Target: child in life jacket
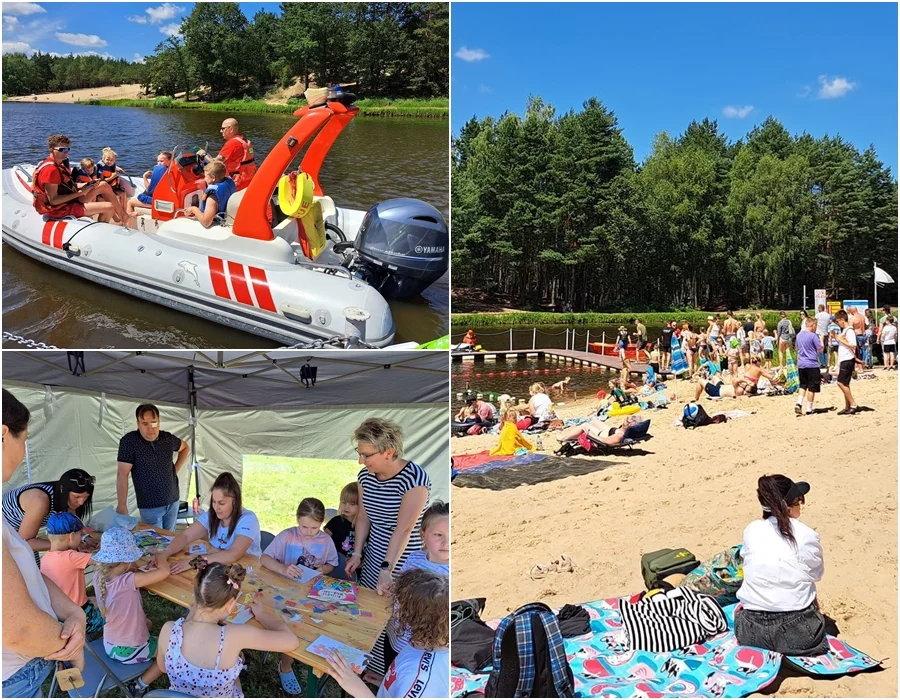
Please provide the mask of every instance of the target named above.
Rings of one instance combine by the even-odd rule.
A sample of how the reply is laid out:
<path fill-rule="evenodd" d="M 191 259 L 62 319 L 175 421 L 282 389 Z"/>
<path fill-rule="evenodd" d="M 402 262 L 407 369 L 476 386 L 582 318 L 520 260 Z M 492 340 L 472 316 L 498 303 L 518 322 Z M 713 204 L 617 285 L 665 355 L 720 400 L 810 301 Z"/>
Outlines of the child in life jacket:
<path fill-rule="evenodd" d="M 108 183 L 119 200 L 123 209 L 126 209 L 127 194 L 118 174 L 124 171 L 116 165 L 117 159 L 117 153 L 110 147 L 105 147 L 102 151 L 101 163 L 96 167 L 100 177 Z"/>
<path fill-rule="evenodd" d="M 95 163 L 91 158 L 83 158 L 78 165 L 72 169 L 72 178 L 75 183 L 89 183 L 100 179 Z"/>
<path fill-rule="evenodd" d="M 135 197 L 129 198 L 127 202 L 127 213 L 130 218 L 139 213 L 146 213 L 146 210 L 152 209 L 152 199 L 155 189 L 166 174 L 170 166 L 172 157 L 172 153 L 167 151 L 160 151 L 157 157 L 156 164 L 152 170 L 146 171 L 143 175 L 144 192 L 140 193 Z M 138 213 L 137 209 L 144 210 Z"/>
<path fill-rule="evenodd" d="M 207 184 L 207 188 L 199 207 L 192 206 L 185 209 L 185 216 L 197 219 L 205 228 L 209 228 L 220 213 L 223 218 L 226 212 L 228 199 L 236 192 L 235 182 L 227 176 L 225 164 L 215 159 L 204 167 L 204 176 Z"/>

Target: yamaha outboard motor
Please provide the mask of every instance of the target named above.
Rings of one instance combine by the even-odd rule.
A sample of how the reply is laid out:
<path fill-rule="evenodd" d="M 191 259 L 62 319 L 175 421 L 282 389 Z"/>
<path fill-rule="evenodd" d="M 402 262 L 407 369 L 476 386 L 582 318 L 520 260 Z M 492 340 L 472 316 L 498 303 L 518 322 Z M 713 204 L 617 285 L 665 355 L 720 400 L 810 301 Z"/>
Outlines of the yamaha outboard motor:
<path fill-rule="evenodd" d="M 418 199 L 389 199 L 376 205 L 368 211 L 353 244 L 346 243 L 335 246 L 335 252 L 342 252 L 339 247 L 345 249 L 344 266 L 379 290 L 386 299 L 407 299 L 418 295 L 445 273 L 449 262 L 449 232 L 442 216 L 436 208 Z"/>

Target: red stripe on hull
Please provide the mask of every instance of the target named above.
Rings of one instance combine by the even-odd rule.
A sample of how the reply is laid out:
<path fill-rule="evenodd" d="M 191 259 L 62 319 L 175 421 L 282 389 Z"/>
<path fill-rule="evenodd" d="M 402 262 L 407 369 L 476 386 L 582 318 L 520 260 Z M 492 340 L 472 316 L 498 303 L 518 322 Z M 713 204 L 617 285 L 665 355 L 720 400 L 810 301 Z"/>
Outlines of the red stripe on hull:
<path fill-rule="evenodd" d="M 231 300 L 231 296 L 228 287 L 224 269 L 223 261 L 219 258 L 209 257 L 209 265 L 212 284 L 215 292 L 218 297 Z"/>
<path fill-rule="evenodd" d="M 268 284 L 265 270 L 258 268 L 248 266 L 249 273 L 251 278 L 255 294 L 260 308 L 275 313 L 276 309 Z"/>
<path fill-rule="evenodd" d="M 250 306 L 254 306 L 245 277 L 243 264 L 228 261 L 228 269 L 232 284 L 236 301 Z"/>

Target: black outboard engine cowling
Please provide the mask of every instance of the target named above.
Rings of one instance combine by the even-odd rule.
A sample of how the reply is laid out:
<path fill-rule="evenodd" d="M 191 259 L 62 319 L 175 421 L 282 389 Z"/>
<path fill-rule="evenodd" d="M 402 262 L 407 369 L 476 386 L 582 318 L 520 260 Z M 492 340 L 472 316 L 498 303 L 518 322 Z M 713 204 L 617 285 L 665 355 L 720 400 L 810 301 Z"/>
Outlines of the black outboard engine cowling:
<path fill-rule="evenodd" d="M 448 228 L 440 212 L 431 205 L 416 199 L 399 198 L 384 201 L 374 206 L 367 212 L 354 243 L 357 270 L 387 299 L 407 299 L 420 294 L 447 271 L 449 263 L 449 235 Z"/>

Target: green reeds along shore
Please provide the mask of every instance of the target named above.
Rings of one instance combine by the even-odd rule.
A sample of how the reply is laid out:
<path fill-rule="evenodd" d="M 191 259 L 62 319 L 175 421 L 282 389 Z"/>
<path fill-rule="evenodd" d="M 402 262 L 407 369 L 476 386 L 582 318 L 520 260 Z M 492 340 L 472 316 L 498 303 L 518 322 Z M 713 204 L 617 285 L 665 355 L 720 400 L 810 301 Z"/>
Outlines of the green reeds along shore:
<path fill-rule="evenodd" d="M 291 114 L 306 104 L 305 100 L 290 101 L 286 104 L 272 104 L 257 100 L 233 100 L 212 103 L 206 102 L 185 102 L 166 97 L 158 97 L 154 99 L 119 99 L 113 100 L 91 99 L 75 103 L 99 106 L 132 107 L 159 109 L 181 109 L 236 113 L 258 113 Z M 356 101 L 361 116 L 440 118 L 449 118 L 449 98 L 407 99 L 369 98 Z"/>
<path fill-rule="evenodd" d="M 679 322 L 686 321 L 695 326 L 706 327 L 708 315 L 716 315 L 720 313 L 697 310 L 690 311 L 646 312 L 588 313 L 516 312 L 486 313 L 463 313 L 451 315 L 451 322 L 454 327 L 528 327 L 544 325 L 577 326 L 585 327 L 609 325 L 630 325 L 634 318 L 639 318 L 643 323 L 653 326 L 658 326 L 673 320 Z M 766 310 L 735 310 L 735 317 L 742 321 L 748 313 L 755 322 L 757 313 L 761 313 L 769 328 L 775 326 L 780 318 L 780 311 Z M 788 316 L 795 328 L 799 330 L 800 311 L 789 311 Z"/>

